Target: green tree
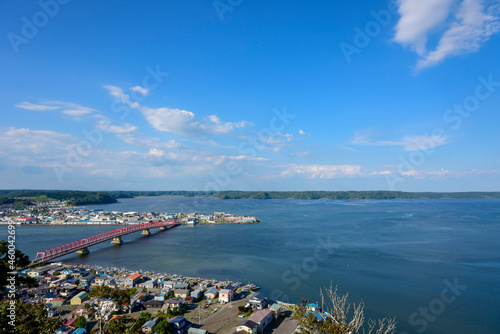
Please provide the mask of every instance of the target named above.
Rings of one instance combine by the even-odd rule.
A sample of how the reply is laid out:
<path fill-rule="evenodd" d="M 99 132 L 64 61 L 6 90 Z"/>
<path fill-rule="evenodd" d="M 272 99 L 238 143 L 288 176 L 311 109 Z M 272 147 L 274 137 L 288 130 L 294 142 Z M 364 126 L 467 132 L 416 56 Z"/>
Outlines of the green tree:
<path fill-rule="evenodd" d="M 160 334 L 168 334 L 173 333 L 170 327 L 170 323 L 165 319 L 162 319 L 154 328 L 154 332 Z"/>
<path fill-rule="evenodd" d="M 9 309 L 10 303 L 7 302 L 0 304 L 0 328 L 2 328 L 2 333 L 29 334 L 35 333 L 46 334 L 53 334 L 57 328 L 61 326 L 61 320 L 47 317 L 47 312 L 42 304 L 30 304 L 26 303 L 21 300 L 15 300 L 15 314 L 14 316 L 15 328 L 9 324 L 10 318 L 8 317 L 11 313 Z"/>
<path fill-rule="evenodd" d="M 105 328 L 105 333 L 107 334 L 126 333 L 126 326 L 120 321 L 114 319 L 109 321 Z"/>
<path fill-rule="evenodd" d="M 87 322 L 84 316 L 79 316 L 77 320 L 74 325 L 75 325 L 75 328 L 87 328 Z"/>

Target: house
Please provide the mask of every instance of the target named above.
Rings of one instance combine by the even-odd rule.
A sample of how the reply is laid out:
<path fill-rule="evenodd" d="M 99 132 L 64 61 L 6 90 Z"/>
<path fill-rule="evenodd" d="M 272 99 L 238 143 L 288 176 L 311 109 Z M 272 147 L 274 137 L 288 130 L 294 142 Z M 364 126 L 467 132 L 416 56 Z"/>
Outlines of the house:
<path fill-rule="evenodd" d="M 71 333 L 73 334 L 87 334 L 87 330 L 84 328 L 76 328 L 78 329 L 74 329 L 76 330 Z"/>
<path fill-rule="evenodd" d="M 195 300 L 199 300 L 202 296 L 202 291 L 198 290 L 195 290 L 191 292 L 190 296 L 194 298 Z"/>
<path fill-rule="evenodd" d="M 234 296 L 236 293 L 237 289 L 238 288 L 230 284 L 229 284 L 224 288 L 231 291 L 232 292 L 232 296 Z"/>
<path fill-rule="evenodd" d="M 218 294 L 218 290 L 217 289 L 213 287 L 206 290 L 204 295 L 208 298 L 210 299 L 214 299 L 217 298 Z"/>
<path fill-rule="evenodd" d="M 142 286 L 146 288 L 147 289 L 151 289 L 155 288 L 156 284 L 157 286 L 157 280 L 155 279 L 151 279 L 153 280 L 149 280 L 142 284 Z"/>
<path fill-rule="evenodd" d="M 238 333 L 257 334 L 258 326 L 258 324 L 252 320 L 246 319 L 239 323 L 236 327 L 236 332 Z"/>
<path fill-rule="evenodd" d="M 258 310 L 249 317 L 248 320 L 252 320 L 254 322 L 258 324 L 258 332 L 262 332 L 271 322 L 273 319 L 273 315 L 272 311 L 268 310 Z"/>
<path fill-rule="evenodd" d="M 94 279 L 94 284 L 98 286 L 104 286 L 105 284 L 105 282 L 107 278 L 106 276 L 99 276 Z"/>
<path fill-rule="evenodd" d="M 192 324 L 183 317 L 179 317 L 170 321 L 171 327 L 174 333 L 177 334 L 182 334 L 186 333 L 188 329 L 191 325 Z"/>
<path fill-rule="evenodd" d="M 129 287 L 135 287 L 135 286 L 139 281 L 141 277 L 141 274 L 139 273 L 135 273 L 125 278 L 124 282 L 124 286 Z"/>
<path fill-rule="evenodd" d="M 174 285 L 174 282 L 172 281 L 165 281 L 163 284 L 163 286 L 164 288 L 173 289 Z"/>
<path fill-rule="evenodd" d="M 252 308 L 261 309 L 265 308 L 267 304 L 267 300 L 264 294 L 260 292 L 256 293 L 250 297 L 249 302 Z"/>
<path fill-rule="evenodd" d="M 151 299 L 153 300 L 144 301 L 141 303 L 145 308 L 150 309 L 150 308 L 154 309 L 158 309 L 162 308 L 162 307 L 164 303 L 165 302 L 157 300 Z"/>
<path fill-rule="evenodd" d="M 207 334 L 207 330 L 202 329 L 198 328 L 190 327 L 188 330 L 188 334 Z"/>
<path fill-rule="evenodd" d="M 275 319 L 279 317 L 282 312 L 285 312 L 285 308 L 280 305 L 276 303 L 275 303 L 268 308 L 274 313 L 273 314 L 273 315 Z"/>
<path fill-rule="evenodd" d="M 175 282 L 174 281 L 173 288 L 176 289 L 189 289 L 190 286 L 189 283 Z"/>
<path fill-rule="evenodd" d="M 133 312 L 136 307 L 144 301 L 146 300 L 147 295 L 141 292 L 139 292 L 131 298 L 130 304 L 130 308 L 129 313 Z"/>
<path fill-rule="evenodd" d="M 51 303 L 53 307 L 59 307 L 63 306 L 63 305 L 65 301 L 65 299 L 61 298 L 56 298 L 52 300 Z"/>
<path fill-rule="evenodd" d="M 155 317 L 157 318 L 155 318 L 151 320 L 146 322 L 141 328 L 142 332 L 147 333 L 151 332 L 158 323 L 159 322 L 159 318 Z"/>
<path fill-rule="evenodd" d="M 80 284 L 83 285 L 89 285 L 95 280 L 95 276 L 93 275 L 85 275 L 80 278 Z"/>
<path fill-rule="evenodd" d="M 194 298 L 190 296 L 184 298 L 184 303 L 187 304 L 192 304 L 193 302 L 193 300 Z"/>
<path fill-rule="evenodd" d="M 164 302 L 162 309 L 174 309 L 176 306 L 179 310 L 183 305 L 183 299 L 181 298 L 171 298 Z"/>
<path fill-rule="evenodd" d="M 60 292 L 61 296 L 68 297 L 72 292 L 76 291 L 77 287 L 77 286 L 72 284 L 66 283 L 64 283 L 60 288 Z"/>
<path fill-rule="evenodd" d="M 81 305 L 83 301 L 87 299 L 87 293 L 83 291 L 82 291 L 72 298 L 71 297 L 70 304 L 71 305 Z"/>
<path fill-rule="evenodd" d="M 189 294 L 189 290 L 187 289 L 174 289 L 174 293 L 175 297 L 180 297 L 184 298 L 188 296 Z"/>
<path fill-rule="evenodd" d="M 36 289 L 35 287 L 34 293 L 39 296 L 44 296 L 49 290 L 50 286 L 46 284 L 42 284 L 44 285 L 39 285 Z"/>
<path fill-rule="evenodd" d="M 159 292 L 161 293 L 156 293 L 154 297 L 154 300 L 165 301 L 166 295 L 166 293 L 164 292 Z"/>
<path fill-rule="evenodd" d="M 222 303 L 227 303 L 231 301 L 232 297 L 232 291 L 227 289 L 221 289 L 219 292 L 219 302 Z"/>
<path fill-rule="evenodd" d="M 50 292 L 47 292 L 44 297 L 44 303 L 51 303 L 54 299 L 58 298 L 58 295 L 54 293 Z"/>

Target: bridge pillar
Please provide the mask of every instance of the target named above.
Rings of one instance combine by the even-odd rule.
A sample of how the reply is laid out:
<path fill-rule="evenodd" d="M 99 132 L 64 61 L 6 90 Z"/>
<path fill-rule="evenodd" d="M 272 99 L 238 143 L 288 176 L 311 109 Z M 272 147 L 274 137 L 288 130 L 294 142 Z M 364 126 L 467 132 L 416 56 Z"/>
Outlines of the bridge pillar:
<path fill-rule="evenodd" d="M 88 249 L 88 248 L 85 247 L 85 248 L 80 249 L 76 251 L 77 254 L 81 256 L 88 255 L 90 253 Z"/>
<path fill-rule="evenodd" d="M 144 229 L 141 233 L 141 235 L 146 236 L 147 236 L 151 235 L 150 231 L 148 230 L 150 229 Z"/>
<path fill-rule="evenodd" d="M 113 238 L 113 241 L 112 239 L 111 244 L 116 245 L 121 245 L 123 242 L 120 236 Z"/>
<path fill-rule="evenodd" d="M 168 229 L 164 226 L 162 226 L 158 229 L 161 231 Z"/>

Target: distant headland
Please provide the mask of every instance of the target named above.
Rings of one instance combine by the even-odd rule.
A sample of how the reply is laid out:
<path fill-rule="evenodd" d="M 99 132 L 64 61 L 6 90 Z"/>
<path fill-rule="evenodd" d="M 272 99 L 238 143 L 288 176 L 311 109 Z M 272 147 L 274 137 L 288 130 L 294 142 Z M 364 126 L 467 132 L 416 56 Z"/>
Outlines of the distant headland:
<path fill-rule="evenodd" d="M 189 197 L 208 197 L 220 199 L 300 199 L 312 200 L 319 199 L 344 200 L 377 199 L 483 199 L 500 198 L 500 192 L 413 192 L 391 191 L 213 191 L 209 192 L 199 191 L 84 191 L 62 190 L 0 190 L 0 205 L 29 205 L 40 202 L 57 201 L 65 201 L 69 205 L 78 206 L 82 205 L 105 204 L 116 203 L 119 199 L 126 198 L 164 196 Z"/>

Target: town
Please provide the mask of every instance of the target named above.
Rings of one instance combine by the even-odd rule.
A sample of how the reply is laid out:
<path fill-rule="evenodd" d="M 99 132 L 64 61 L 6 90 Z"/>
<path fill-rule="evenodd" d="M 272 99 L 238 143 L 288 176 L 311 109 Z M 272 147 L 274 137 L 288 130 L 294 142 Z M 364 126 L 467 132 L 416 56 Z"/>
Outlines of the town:
<path fill-rule="evenodd" d="M 106 212 L 102 210 L 94 210 L 68 206 L 66 202 L 62 201 L 52 201 L 50 202 L 43 202 L 23 208 L 10 204 L 0 206 L 0 224 L 15 224 L 19 225 L 30 224 L 63 225 L 102 225 L 115 224 L 130 225 L 146 223 L 153 221 L 163 221 L 176 219 L 179 223 L 188 225 L 205 224 L 243 224 L 258 223 L 259 221 L 256 217 L 236 215 L 223 212 L 215 212 L 210 214 L 188 213 L 168 213 L 146 212 L 117 212 L 119 211 Z"/>
<path fill-rule="evenodd" d="M 59 318 L 62 322 L 55 334 L 81 334 L 105 331 L 119 333 L 162 333 L 162 328 L 168 328 L 176 334 L 204 334 L 211 333 L 230 334 L 235 333 L 246 334 L 267 333 L 290 334 L 296 330 L 298 322 L 291 317 L 294 305 L 268 299 L 254 284 L 218 280 L 148 272 L 134 272 L 126 269 L 95 267 L 57 263 L 51 263 L 44 266 L 20 271 L 17 275 L 30 277 L 38 281 L 38 287 L 17 289 L 16 293 L 24 302 L 43 304 L 49 317 Z M 308 304 L 312 312 L 320 313 L 315 304 Z"/>

